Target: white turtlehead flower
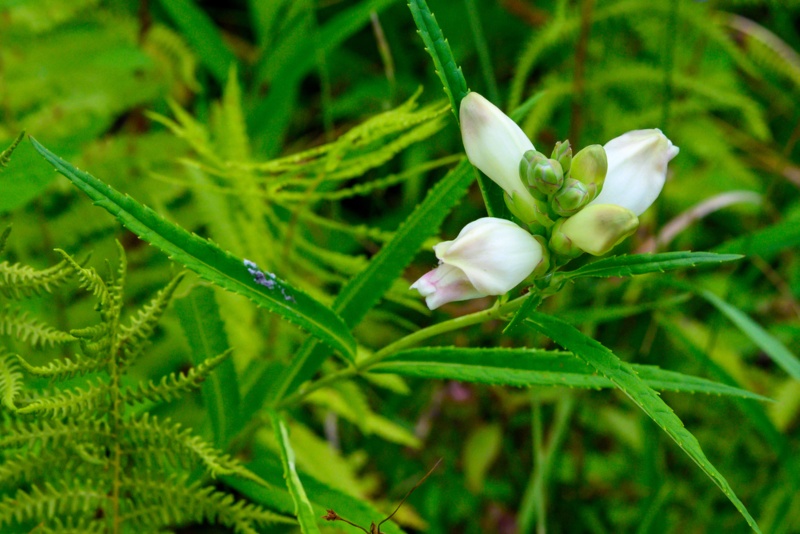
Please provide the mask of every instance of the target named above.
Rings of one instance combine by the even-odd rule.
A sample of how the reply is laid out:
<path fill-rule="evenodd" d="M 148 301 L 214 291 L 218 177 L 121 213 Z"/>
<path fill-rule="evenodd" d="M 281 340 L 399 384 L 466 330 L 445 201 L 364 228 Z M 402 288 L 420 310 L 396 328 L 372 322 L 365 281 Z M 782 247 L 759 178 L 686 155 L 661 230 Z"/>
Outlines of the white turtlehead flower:
<path fill-rule="evenodd" d="M 503 189 L 512 198 L 516 194 L 522 202 L 533 205 L 533 198 L 519 175 L 519 165 L 525 152 L 535 148 L 530 140 L 514 121 L 481 95 L 471 91 L 462 100 L 460 106 L 460 123 L 463 142 L 469 161 Z"/>
<path fill-rule="evenodd" d="M 542 260 L 543 254 L 542 247 L 534 237 L 511 221 L 489 217 L 485 217 L 467 224 L 461 231 L 455 240 L 442 242 L 434 246 L 435 253 L 440 262 L 438 267 L 424 275 L 411 286 L 426 298 L 426 304 L 433 310 L 448 302 L 472 299 L 489 295 L 500 295 L 506 293 L 528 277 Z"/>
<path fill-rule="evenodd" d="M 608 163 L 608 169 L 601 192 L 591 203 L 595 205 L 604 204 L 611 204 L 627 208 L 637 216 L 646 211 L 659 195 L 665 183 L 668 162 L 678 154 L 679 150 L 659 129 L 647 129 L 631 131 L 613 139 L 604 145 Z"/>

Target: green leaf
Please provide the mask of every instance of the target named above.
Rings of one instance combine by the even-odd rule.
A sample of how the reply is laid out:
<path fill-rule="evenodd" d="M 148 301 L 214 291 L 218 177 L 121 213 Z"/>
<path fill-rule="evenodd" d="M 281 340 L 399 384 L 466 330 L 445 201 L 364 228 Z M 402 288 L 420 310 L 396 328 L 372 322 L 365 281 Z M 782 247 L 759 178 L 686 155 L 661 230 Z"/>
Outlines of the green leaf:
<path fill-rule="evenodd" d="M 209 70 L 219 84 L 224 86 L 231 64 L 237 63 L 237 59 L 225 43 L 215 25 L 208 15 L 191 0 L 163 0 L 159 3 L 195 51 L 199 59 Z"/>
<path fill-rule="evenodd" d="M 540 294 L 533 294 L 526 298 L 521 307 L 516 312 L 510 321 L 503 330 L 503 334 L 507 334 L 517 327 L 529 314 L 531 312 L 536 310 L 543 300 Z"/>
<path fill-rule="evenodd" d="M 398 229 L 391 240 L 372 259 L 367 267 L 344 286 L 334 301 L 333 307 L 350 327 L 354 327 L 379 300 L 414 257 L 424 241 L 439 229 L 445 217 L 464 195 L 472 181 L 471 166 L 467 160 L 463 161 L 431 189 L 423 202 L 419 204 Z M 293 391 L 303 382 L 313 376 L 330 352 L 312 340 L 303 345 L 287 370 L 272 387 L 272 399 L 277 402 Z M 249 402 L 245 401 L 245 410 L 257 410 L 263 400 L 263 395 L 258 385 L 251 390 L 254 395 Z"/>
<path fill-rule="evenodd" d="M 753 530 L 760 533 L 760 529 L 743 504 L 735 494 L 727 481 L 707 459 L 695 437 L 684 426 L 682 422 L 656 392 L 647 385 L 632 366 L 621 360 L 602 344 L 586 336 L 573 327 L 554 317 L 537 312 L 532 314 L 525 322 L 575 354 L 611 381 L 664 430 L 678 445 L 713 481 L 736 507 Z"/>
<path fill-rule="evenodd" d="M 214 355 L 226 352 L 229 346 L 219 308 L 214 296 L 214 291 L 210 287 L 196 286 L 186 297 L 175 300 L 175 308 L 178 314 L 181 326 L 189 343 L 193 363 L 197 365 Z M 240 400 L 238 381 L 233 363 L 228 357 L 204 382 L 202 386 L 203 401 L 210 420 L 214 438 L 214 445 L 223 450 L 233 431 L 231 414 L 238 413 Z"/>
<path fill-rule="evenodd" d="M 629 276 L 657 272 L 662 272 L 705 264 L 714 264 L 741 259 L 743 256 L 736 254 L 719 254 L 707 252 L 698 252 L 679 251 L 666 253 L 650 254 L 626 255 L 605 258 L 585 265 L 573 271 L 563 273 L 562 278 L 566 280 L 582 277 L 616 277 Z"/>
<path fill-rule="evenodd" d="M 564 386 L 586 388 L 609 388 L 615 386 L 614 382 L 570 353 L 526 348 L 479 348 L 435 347 L 400 351 L 370 368 L 370 372 L 395 374 L 406 376 L 441 379 L 449 379 L 495 385 L 500 384 L 522 387 L 537 386 Z M 770 399 L 739 388 L 675 372 L 663 370 L 655 366 L 633 365 L 632 367 L 649 386 L 662 390 L 734 396 L 765 401 Z"/>
<path fill-rule="evenodd" d="M 796 380 L 800 380 L 800 360 L 781 342 L 743 312 L 714 294 L 706 290 L 697 290 L 698 294 L 714 306 L 760 348 L 780 367 Z"/>
<path fill-rule="evenodd" d="M 295 460 L 288 434 L 288 430 L 285 422 L 277 412 L 269 411 L 274 431 L 280 448 L 282 464 L 287 485 L 295 506 L 294 512 L 300 524 L 302 532 L 306 534 L 320 534 L 314 511 L 309 501 L 295 467 Z"/>
<path fill-rule="evenodd" d="M 444 90 L 448 97 L 451 105 L 451 109 L 458 123 L 459 120 L 460 106 L 461 101 L 469 91 L 462 71 L 456 62 L 449 45 L 425 0 L 409 0 L 409 6 L 413 18 L 426 49 L 432 57 L 436 72 L 442 82 Z M 503 216 L 506 210 L 501 189 L 476 169 L 475 171 L 483 198 L 490 216 Z"/>
<path fill-rule="evenodd" d="M 243 295 L 259 306 L 279 315 L 302 328 L 340 352 L 350 361 L 354 358 L 355 341 L 340 317 L 308 295 L 278 279 L 272 289 L 256 283 L 241 260 L 210 242 L 164 219 L 153 210 L 120 193 L 89 174 L 79 170 L 49 151 L 31 137 L 31 142 L 38 152 L 62 174 L 100 206 L 116 217 L 125 227 L 212 283 L 230 291 Z"/>
<path fill-rule="evenodd" d="M 428 52 L 432 57 L 437 74 L 442 82 L 444 90 L 450 101 L 452 110 L 457 120 L 459 120 L 459 114 L 460 102 L 469 91 L 462 71 L 456 62 L 447 40 L 444 36 L 434 16 L 425 0 L 410 0 L 409 5 L 415 24 Z"/>

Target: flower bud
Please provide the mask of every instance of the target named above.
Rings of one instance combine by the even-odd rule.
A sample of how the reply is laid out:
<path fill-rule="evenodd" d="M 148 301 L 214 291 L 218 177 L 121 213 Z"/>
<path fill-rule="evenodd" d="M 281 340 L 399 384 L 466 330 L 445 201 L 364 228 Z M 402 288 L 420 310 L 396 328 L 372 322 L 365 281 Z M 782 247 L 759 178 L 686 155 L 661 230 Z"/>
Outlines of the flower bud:
<path fill-rule="evenodd" d="M 604 185 L 604 181 L 606 177 L 608 165 L 607 158 L 604 148 L 599 145 L 590 145 L 578 152 L 573 159 L 570 168 L 570 177 L 584 184 L 589 195 L 590 200 L 596 197 Z"/>
<path fill-rule="evenodd" d="M 555 222 L 555 224 L 552 229 L 548 246 L 551 251 L 560 257 L 565 258 L 574 258 L 582 254 L 582 250 L 573 244 L 570 238 L 565 235 L 561 230 L 566 219 L 562 218 Z"/>
<path fill-rule="evenodd" d="M 542 159 L 536 163 L 532 170 L 532 177 L 529 172 L 529 177 L 528 181 L 540 192 L 546 195 L 551 195 L 557 192 L 561 187 L 564 181 L 564 174 L 559 162 L 553 159 Z"/>
<path fill-rule="evenodd" d="M 534 187 L 533 175 L 533 171 L 536 165 L 541 161 L 547 161 L 544 155 L 534 150 L 530 150 L 524 153 L 519 165 L 519 175 L 520 179 L 528 188 L 531 194 L 536 200 L 545 201 L 548 196 L 540 191 Z"/>
<path fill-rule="evenodd" d="M 556 142 L 551 158 L 557 160 L 561 166 L 564 173 L 565 174 L 569 173 L 572 159 L 572 149 L 568 140 Z"/>
<path fill-rule="evenodd" d="M 515 122 L 478 93 L 470 92 L 462 100 L 460 106 L 460 118 L 462 137 L 466 153 L 470 162 L 501 187 L 511 197 L 517 196 L 515 203 L 533 203 L 533 198 L 520 177 L 519 171 L 520 163 L 525 153 L 534 149 L 533 144 Z"/>
<path fill-rule="evenodd" d="M 564 182 L 563 187 L 555 194 L 551 205 L 554 212 L 560 216 L 564 217 L 568 217 L 576 213 L 587 204 L 592 199 L 586 187 L 583 183 L 575 179 L 569 178 Z"/>
<path fill-rule="evenodd" d="M 628 132 L 608 142 L 605 147 L 608 163 L 608 171 L 603 189 L 591 204 L 613 204 L 627 208 L 638 216 L 644 212 L 655 200 L 661 192 L 666 179 L 668 162 L 678 154 L 679 150 L 659 129 L 647 129 Z"/>
<path fill-rule="evenodd" d="M 603 255 L 633 233 L 638 228 L 639 220 L 633 212 L 621 206 L 608 204 L 591 204 L 563 222 L 558 228 L 558 232 L 574 246 L 585 252 L 597 256 Z"/>
<path fill-rule="evenodd" d="M 410 288 L 419 290 L 431 310 L 449 302 L 471 299 L 489 295 L 501 295 L 512 289 L 530 275 L 543 259 L 543 249 L 539 242 L 530 234 L 512 222 L 502 219 L 487 217 L 472 222 L 465 226 L 455 240 L 442 242 L 433 247 L 440 265 L 417 280 Z"/>

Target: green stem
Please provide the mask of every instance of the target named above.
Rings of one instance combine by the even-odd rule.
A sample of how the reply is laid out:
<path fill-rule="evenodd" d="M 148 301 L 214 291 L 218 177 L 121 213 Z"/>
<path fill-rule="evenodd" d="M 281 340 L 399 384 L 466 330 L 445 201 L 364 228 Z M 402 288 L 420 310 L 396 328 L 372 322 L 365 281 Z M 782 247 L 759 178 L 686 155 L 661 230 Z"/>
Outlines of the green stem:
<path fill-rule="evenodd" d="M 358 363 L 353 367 L 335 372 L 312 383 L 300 391 L 285 398 L 276 405 L 276 409 L 283 409 L 298 403 L 311 393 L 341 380 L 353 378 L 375 366 L 385 359 L 401 350 L 419 343 L 427 339 L 452 331 L 499 318 L 520 308 L 525 301 L 536 293 L 532 292 L 503 304 L 499 299 L 491 308 L 442 322 L 420 330 L 402 338 L 388 345 L 370 357 Z"/>

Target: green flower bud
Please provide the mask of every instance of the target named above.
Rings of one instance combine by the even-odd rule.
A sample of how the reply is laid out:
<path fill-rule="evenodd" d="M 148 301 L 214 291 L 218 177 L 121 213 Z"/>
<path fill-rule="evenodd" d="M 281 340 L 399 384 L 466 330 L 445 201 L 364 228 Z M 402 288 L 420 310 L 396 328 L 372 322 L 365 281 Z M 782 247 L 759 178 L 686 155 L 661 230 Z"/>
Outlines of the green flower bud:
<path fill-rule="evenodd" d="M 532 176 L 529 171 L 528 180 L 537 190 L 546 195 L 551 195 L 557 192 L 562 186 L 564 179 L 564 174 L 560 164 L 556 160 L 550 159 L 542 159 L 532 168 Z"/>
<path fill-rule="evenodd" d="M 590 200 L 594 199 L 602 189 L 608 168 L 607 155 L 602 145 L 591 145 L 586 147 L 577 153 L 572 160 L 570 168 L 570 177 L 584 184 L 590 196 Z"/>
<path fill-rule="evenodd" d="M 553 237 L 556 233 L 556 227 L 560 235 L 559 239 L 568 241 L 572 245 L 583 251 L 596 256 L 604 255 L 626 238 L 635 232 L 639 224 L 638 218 L 632 211 L 620 206 L 609 204 L 593 204 L 583 209 L 554 228 Z M 551 236 L 551 248 L 554 240 Z"/>
<path fill-rule="evenodd" d="M 580 211 L 592 199 L 586 187 L 582 182 L 568 177 L 563 186 L 554 196 L 551 206 L 554 212 L 563 217 L 568 217 Z"/>
<path fill-rule="evenodd" d="M 570 171 L 572 159 L 572 149 L 568 140 L 557 142 L 552 153 L 551 158 L 558 161 L 560 164 L 564 173 L 566 174 Z"/>
<path fill-rule="evenodd" d="M 566 219 L 561 218 L 553 225 L 551 236 L 548 245 L 549 250 L 560 257 L 565 258 L 574 258 L 582 254 L 582 250 L 573 244 L 571 239 L 567 235 L 563 233 L 562 228 Z"/>
<path fill-rule="evenodd" d="M 519 176 L 522 183 L 528 186 L 528 189 L 533 197 L 537 200 L 546 201 L 546 194 L 541 192 L 533 186 L 533 170 L 539 161 L 547 161 L 544 155 L 534 150 L 529 150 L 524 153 L 519 165 Z"/>

